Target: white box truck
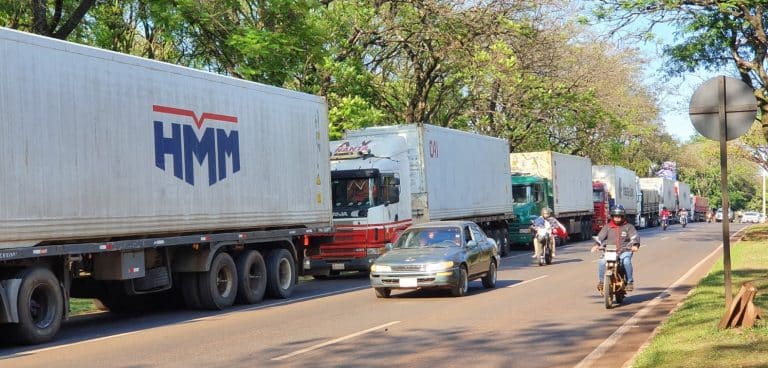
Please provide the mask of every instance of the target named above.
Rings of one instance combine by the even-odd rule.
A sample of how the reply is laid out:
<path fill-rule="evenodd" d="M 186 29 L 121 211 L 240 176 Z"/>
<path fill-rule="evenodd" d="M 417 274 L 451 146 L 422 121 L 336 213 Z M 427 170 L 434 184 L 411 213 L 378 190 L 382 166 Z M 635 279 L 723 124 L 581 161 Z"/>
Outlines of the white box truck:
<path fill-rule="evenodd" d="M 633 224 L 636 223 L 640 201 L 638 177 L 634 171 L 619 166 L 605 165 L 594 165 L 592 168 L 592 175 L 595 206 L 595 231 L 598 231 L 609 219 L 609 214 L 610 209 L 616 206 L 622 206 L 625 210 L 629 222 Z"/>
<path fill-rule="evenodd" d="M 549 207 L 554 211 L 555 217 L 566 227 L 570 238 L 585 240 L 591 237 L 592 218 L 594 213 L 592 191 L 592 164 L 589 158 L 570 155 L 549 151 L 510 154 L 510 168 L 512 175 L 514 203 L 516 216 L 509 232 L 515 237 L 513 241 L 517 243 L 526 243 L 530 241 L 530 235 L 528 228 L 532 219 L 539 215 L 540 208 Z"/>
<path fill-rule="evenodd" d="M 330 191 L 326 103 L 319 97 L 0 28 L 0 174 L 0 319 L 20 343 L 38 343 L 52 339 L 68 312 L 68 296 L 98 298 L 107 308 L 125 310 L 144 307 L 172 289 L 179 289 L 188 307 L 211 309 L 227 308 L 236 298 L 245 303 L 257 303 L 265 293 L 284 298 L 291 294 L 302 262 L 304 235 L 331 230 Z"/>
<path fill-rule="evenodd" d="M 667 178 L 658 177 L 639 178 L 641 190 L 654 190 L 659 194 L 660 200 L 658 207 L 659 213 L 665 206 L 673 215 L 677 210 L 677 197 L 675 191 L 675 181 Z"/>
<path fill-rule="evenodd" d="M 347 132 L 344 140 L 331 142 L 331 172 L 334 233 L 330 236 L 318 236 L 322 241 L 310 249 L 310 259 L 304 266 L 320 278 L 347 270 L 366 271 L 388 243 L 393 242 L 400 232 L 412 224 L 430 221 L 465 219 L 476 222 L 497 242 L 502 252 L 508 250 L 506 238 L 507 221 L 512 215 L 512 210 L 509 174 L 509 147 L 506 140 L 424 124 L 373 127 Z"/>
<path fill-rule="evenodd" d="M 683 182 L 677 181 L 675 184 L 675 190 L 677 198 L 678 209 L 682 209 L 685 208 L 692 217 L 694 212 L 694 208 L 693 197 L 691 194 L 690 186 Z"/>

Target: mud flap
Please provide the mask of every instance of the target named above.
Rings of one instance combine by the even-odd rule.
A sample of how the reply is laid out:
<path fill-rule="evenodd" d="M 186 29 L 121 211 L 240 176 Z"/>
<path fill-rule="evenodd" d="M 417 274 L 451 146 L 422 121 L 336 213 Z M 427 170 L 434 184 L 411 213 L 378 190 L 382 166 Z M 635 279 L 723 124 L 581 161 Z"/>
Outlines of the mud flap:
<path fill-rule="evenodd" d="M 0 323 L 19 323 L 18 304 L 18 296 L 20 287 L 22 280 L 20 279 L 9 279 L 0 281 Z"/>

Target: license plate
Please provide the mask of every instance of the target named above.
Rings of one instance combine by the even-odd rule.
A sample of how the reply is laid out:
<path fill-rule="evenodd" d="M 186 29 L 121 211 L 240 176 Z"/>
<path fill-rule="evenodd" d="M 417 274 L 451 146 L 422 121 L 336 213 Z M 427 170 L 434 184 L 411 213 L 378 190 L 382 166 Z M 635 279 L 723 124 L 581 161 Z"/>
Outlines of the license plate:
<path fill-rule="evenodd" d="M 616 261 L 617 259 L 617 254 L 616 252 L 612 252 L 606 251 L 605 254 L 605 260 L 608 261 Z"/>
<path fill-rule="evenodd" d="M 417 279 L 415 278 L 401 278 L 399 281 L 399 286 L 402 287 L 417 287 Z"/>
<path fill-rule="evenodd" d="M 342 263 L 333 263 L 331 266 L 332 270 L 343 270 L 345 269 L 345 265 Z"/>
<path fill-rule="evenodd" d="M 519 233 L 529 233 L 531 232 L 530 229 L 521 229 L 520 228 Z"/>

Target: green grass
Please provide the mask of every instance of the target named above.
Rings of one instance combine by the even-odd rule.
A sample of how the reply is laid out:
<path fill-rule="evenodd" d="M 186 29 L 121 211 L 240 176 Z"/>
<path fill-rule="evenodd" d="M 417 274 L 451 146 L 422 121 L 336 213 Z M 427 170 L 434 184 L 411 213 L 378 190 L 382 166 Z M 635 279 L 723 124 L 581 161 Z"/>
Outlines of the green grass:
<path fill-rule="evenodd" d="M 98 311 L 94 303 L 94 299 L 88 299 L 70 298 L 70 315 L 76 315 L 94 312 Z"/>
<path fill-rule="evenodd" d="M 768 367 L 768 225 L 762 225 L 749 228 L 743 241 L 732 244 L 731 252 L 733 293 L 736 294 L 743 283 L 751 280 L 758 290 L 754 301 L 763 314 L 763 318 L 753 329 L 738 329 L 720 330 L 716 327 L 725 313 L 722 259 L 714 266 L 709 275 L 702 279 L 692 294 L 686 299 L 684 303 L 662 326 L 647 348 L 640 354 L 633 367 L 637 368 L 642 367 Z"/>

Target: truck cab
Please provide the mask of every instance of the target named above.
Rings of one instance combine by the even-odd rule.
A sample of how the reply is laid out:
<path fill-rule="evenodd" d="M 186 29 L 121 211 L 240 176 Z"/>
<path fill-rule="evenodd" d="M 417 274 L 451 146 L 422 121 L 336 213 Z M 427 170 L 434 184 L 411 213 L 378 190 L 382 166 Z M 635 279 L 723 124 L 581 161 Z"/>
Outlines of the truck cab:
<path fill-rule="evenodd" d="M 610 202 L 610 196 L 606 190 L 606 185 L 601 182 L 593 182 L 592 186 L 593 188 L 593 193 L 594 215 L 592 223 L 592 232 L 597 234 L 608 221 L 609 217 L 609 211 L 613 204 Z"/>
<path fill-rule="evenodd" d="M 408 178 L 408 162 L 406 142 L 402 137 L 356 137 L 346 140 L 331 142 L 331 189 L 334 232 L 327 236 L 319 236 L 313 239 L 313 246 L 308 249 L 308 257 L 303 267 L 317 275 L 335 275 L 342 271 L 368 271 L 374 259 L 380 255 L 387 243 L 394 242 L 399 234 L 412 223 L 409 182 L 400 178 Z"/>
<path fill-rule="evenodd" d="M 549 190 L 550 184 L 549 180 L 541 177 L 521 174 L 512 174 L 511 178 L 512 184 L 513 209 L 514 215 L 512 220 L 509 224 L 509 236 L 511 244 L 528 244 L 532 242 L 532 235 L 529 227 L 534 219 L 540 215 L 541 209 L 547 207 L 551 207 L 552 198 Z"/>

